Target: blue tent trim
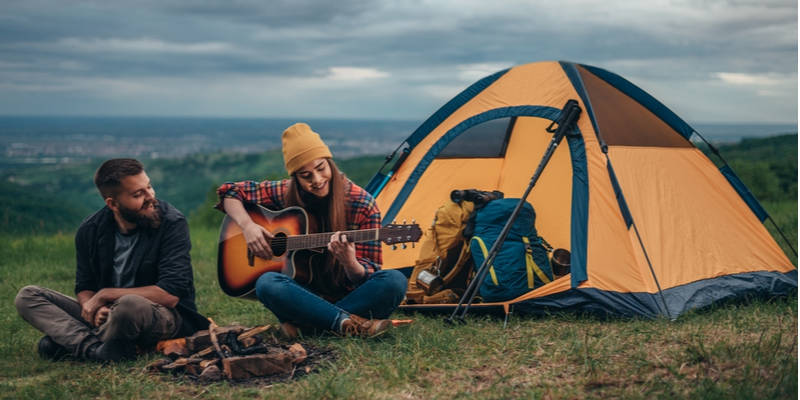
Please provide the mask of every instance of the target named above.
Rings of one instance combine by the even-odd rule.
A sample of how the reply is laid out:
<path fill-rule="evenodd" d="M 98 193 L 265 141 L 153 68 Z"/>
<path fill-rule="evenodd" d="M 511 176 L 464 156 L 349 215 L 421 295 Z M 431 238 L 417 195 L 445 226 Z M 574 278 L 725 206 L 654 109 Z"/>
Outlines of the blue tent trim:
<path fill-rule="evenodd" d="M 582 67 L 627 95 L 652 112 L 680 134 L 688 141 L 695 130 L 663 104 L 635 85 L 620 76 L 603 69 L 582 64 L 577 64 Z"/>
<path fill-rule="evenodd" d="M 603 142 L 601 138 L 601 133 L 597 124 L 593 108 L 586 92 L 581 76 L 574 63 L 570 62 L 560 61 L 559 63 L 576 91 L 579 95 L 583 104 L 584 104 L 586 114 L 588 115 L 592 124 L 593 128 L 601 143 Z"/>
<path fill-rule="evenodd" d="M 767 300 L 774 297 L 786 296 L 797 292 L 797 269 L 786 273 L 763 271 L 729 275 L 703 280 L 664 290 L 663 293 L 671 316 L 676 317 L 690 311 L 701 309 L 715 304 L 756 299 Z M 655 318 L 662 315 L 660 295 L 647 293 L 624 293 L 605 291 L 597 289 L 574 289 L 541 298 L 525 300 L 514 304 L 514 310 L 533 315 L 544 315 L 561 312 L 592 315 L 598 317 Z"/>
<path fill-rule="evenodd" d="M 588 179 L 580 180 L 584 177 L 589 177 L 586 170 L 585 149 L 581 140 L 579 149 L 573 149 L 571 140 L 570 147 L 573 158 L 573 168 L 574 172 L 584 167 L 582 172 L 573 174 L 573 198 L 586 198 L 585 204 L 572 201 L 572 221 L 580 221 L 580 228 L 573 224 L 571 234 L 572 263 L 583 268 L 573 269 L 571 275 L 571 288 L 576 288 L 584 281 L 588 279 L 588 274 L 586 270 L 588 231 Z M 585 109 L 585 114 L 590 120 L 600 143 L 604 146 L 596 120 L 592 106 L 579 73 L 573 62 L 559 61 L 560 65 L 581 99 Z M 575 159 L 579 155 L 583 161 Z"/>
<path fill-rule="evenodd" d="M 761 222 L 763 223 L 769 216 L 768 212 L 763 207 L 752 192 L 747 187 L 729 165 L 726 165 L 719 169 L 725 177 Z"/>
<path fill-rule="evenodd" d="M 508 68 L 486 77 L 475 83 L 450 100 L 414 131 L 405 141 L 408 145 L 406 151 L 410 151 L 426 137 L 438 126 L 453 113 L 504 75 L 511 68 Z M 378 195 L 387 176 L 378 170 L 364 189 L 369 193 L 375 197 Z"/>
<path fill-rule="evenodd" d="M 786 273 L 761 271 L 749 273 L 729 275 L 699 281 L 665 290 L 664 294 L 670 311 L 670 315 L 674 318 L 693 310 L 699 310 L 717 304 L 758 300 L 764 300 L 797 294 L 797 269 Z M 625 293 L 605 291 L 597 289 L 578 289 L 574 288 L 553 295 L 510 303 L 512 313 L 546 316 L 556 313 L 565 313 L 606 318 L 612 317 L 623 318 L 642 318 L 651 319 L 663 316 L 660 297 L 657 293 Z M 451 313 L 456 305 L 424 305 L 400 306 L 401 310 L 410 312 L 423 311 L 433 313 Z M 502 303 L 472 304 L 469 312 L 500 314 L 504 314 Z"/>
<path fill-rule="evenodd" d="M 582 137 L 575 135 L 568 135 L 567 140 L 569 145 L 573 169 L 571 233 L 571 265 L 573 284 L 576 287 L 587 278 L 586 266 L 588 233 L 588 170 L 584 145 Z M 428 167 L 443 149 L 460 134 L 469 128 L 483 122 L 500 118 L 525 116 L 542 118 L 554 121 L 559 118 L 561 110 L 553 107 L 537 106 L 516 106 L 491 110 L 474 116 L 462 122 L 443 135 L 422 158 L 383 217 L 383 223 L 394 220 L 396 216 Z"/>
<path fill-rule="evenodd" d="M 797 269 L 785 273 L 763 271 L 729 275 L 703 280 L 664 290 L 664 294 L 671 316 L 675 318 L 693 310 L 699 310 L 717 304 L 758 300 L 768 300 L 772 298 L 792 295 L 797 293 Z M 511 302 L 511 311 L 517 313 L 544 316 L 560 313 L 587 315 L 602 318 L 657 318 L 664 315 L 662 311 L 660 295 L 656 293 L 627 293 L 613 292 L 596 289 L 577 289 L 573 288 L 553 295 L 515 302 Z M 432 304 L 428 305 L 400 306 L 401 311 L 425 311 L 435 313 L 453 313 L 454 304 Z M 472 304 L 470 312 L 489 312 L 493 314 L 504 314 L 502 303 Z"/>
<path fill-rule="evenodd" d="M 766 300 L 772 297 L 785 296 L 797 291 L 798 278 L 797 269 L 785 273 L 762 271 L 730 275 L 693 282 L 689 284 L 664 290 L 664 294 L 671 313 L 676 316 L 695 309 L 700 309 L 716 303 L 725 303 L 730 301 L 759 299 Z"/>
<path fill-rule="evenodd" d="M 486 77 L 473 84 L 449 101 L 430 117 L 419 127 L 406 140 L 410 148 L 413 148 L 453 113 L 504 75 L 511 68 L 509 68 Z"/>
<path fill-rule="evenodd" d="M 569 145 L 573 171 L 572 178 L 571 230 L 571 282 L 573 288 L 577 287 L 582 282 L 588 279 L 587 266 L 589 209 L 588 169 L 584 142 L 582 136 L 568 134 L 566 139 Z"/>

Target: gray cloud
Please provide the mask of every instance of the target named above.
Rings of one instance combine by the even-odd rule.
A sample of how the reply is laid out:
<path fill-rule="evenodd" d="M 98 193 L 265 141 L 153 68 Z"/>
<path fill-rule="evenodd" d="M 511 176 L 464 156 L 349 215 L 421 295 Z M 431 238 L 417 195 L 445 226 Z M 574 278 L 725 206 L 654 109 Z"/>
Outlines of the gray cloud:
<path fill-rule="evenodd" d="M 665 102 L 683 104 L 690 118 L 726 118 L 726 112 L 738 119 L 745 104 L 770 110 L 795 109 L 767 116 L 757 112 L 751 117 L 797 121 L 797 2 L 780 0 L 726 1 L 697 0 L 640 2 L 636 1 L 547 0 L 537 1 L 368 1 L 277 1 L 145 0 L 134 2 L 80 1 L 5 1 L 0 21 L 0 101 L 4 113 L 43 114 L 122 114 L 266 116 L 308 115 L 322 117 L 424 118 L 450 97 L 481 77 L 512 65 L 543 60 L 571 60 L 608 69 L 632 80 Z M 712 105 L 691 103 L 691 98 L 716 98 L 721 106 L 692 115 L 696 109 Z M 321 96 L 335 99 L 334 104 L 324 101 Z M 690 91 L 682 96 L 677 88 Z"/>

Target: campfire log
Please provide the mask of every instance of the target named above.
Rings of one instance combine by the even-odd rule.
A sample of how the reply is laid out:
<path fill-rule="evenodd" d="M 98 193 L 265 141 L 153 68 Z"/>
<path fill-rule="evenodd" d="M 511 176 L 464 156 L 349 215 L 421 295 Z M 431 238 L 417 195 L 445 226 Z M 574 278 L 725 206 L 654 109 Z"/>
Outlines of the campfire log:
<path fill-rule="evenodd" d="M 265 354 L 261 353 L 247 356 L 226 358 L 222 360 L 223 374 L 229 379 L 247 379 L 255 377 L 260 377 L 268 375 L 292 372 L 295 365 L 299 364 L 305 360 L 307 356 L 305 349 L 297 342 L 287 350 L 279 348 L 274 348 Z"/>
<path fill-rule="evenodd" d="M 290 373 L 293 369 L 292 356 L 287 352 L 278 352 L 274 353 L 250 355 L 250 356 L 226 358 L 222 360 L 224 375 L 229 379 L 246 379 L 265 376 L 275 374 Z"/>
<path fill-rule="evenodd" d="M 161 370 L 164 372 L 169 372 L 176 373 L 184 370 L 188 364 L 188 358 L 180 358 L 169 364 L 161 366 Z"/>
<path fill-rule="evenodd" d="M 289 353 L 293 356 L 293 363 L 296 365 L 301 363 L 307 358 L 307 354 L 305 349 L 299 343 L 295 343 L 288 349 Z"/>
<path fill-rule="evenodd" d="M 173 360 L 166 358 L 161 358 L 147 365 L 144 369 L 146 371 L 153 371 L 162 372 L 162 367 L 166 365 L 170 364 L 174 361 Z"/>
<path fill-rule="evenodd" d="M 194 357 L 199 357 L 201 358 L 206 356 L 210 354 L 215 351 L 213 347 L 211 345 L 193 355 L 191 356 Z"/>
<path fill-rule="evenodd" d="M 202 371 L 198 364 L 187 364 L 185 367 L 185 373 L 189 375 L 199 375 Z"/>
<path fill-rule="evenodd" d="M 216 334 L 215 329 L 217 326 L 214 321 L 210 318 L 208 318 L 210 322 L 209 329 L 208 331 L 210 336 L 211 341 L 218 355 L 221 359 L 225 359 L 226 357 L 221 348 Z"/>
<path fill-rule="evenodd" d="M 239 339 L 242 348 L 248 348 L 258 344 L 262 342 L 261 341 L 258 337 L 247 337 L 243 339 Z"/>
<path fill-rule="evenodd" d="M 269 329 L 272 325 L 265 325 L 261 326 L 258 326 L 253 328 L 238 336 L 237 340 L 242 341 L 245 339 L 250 338 Z"/>
<path fill-rule="evenodd" d="M 209 330 L 203 330 L 197 332 L 193 335 L 185 338 L 187 349 L 191 352 L 197 352 L 213 345 L 211 339 Z M 229 333 L 238 336 L 248 328 L 241 325 L 229 325 L 231 326 L 216 327 L 215 332 L 219 341 L 224 341 Z"/>
<path fill-rule="evenodd" d="M 199 380 L 206 382 L 216 382 L 222 380 L 222 373 L 217 365 L 210 365 L 203 369 L 202 373 L 200 375 Z"/>
<path fill-rule="evenodd" d="M 163 350 L 163 354 L 173 360 L 183 357 L 189 357 L 189 352 L 185 345 L 177 341 L 171 341 L 165 345 Z"/>
<path fill-rule="evenodd" d="M 223 327 L 218 327 L 213 320 L 209 319 L 209 329 L 186 339 L 184 351 L 180 350 L 181 340 L 171 340 L 160 343 L 158 349 L 171 355 L 175 360 L 164 358 L 151 363 L 144 369 L 148 371 L 158 371 L 178 376 L 190 376 L 199 382 L 212 383 L 225 379 L 233 381 L 249 381 L 253 379 L 278 379 L 291 380 L 296 372 L 301 374 L 310 372 L 314 367 L 307 365 L 310 359 L 320 358 L 321 354 L 312 346 L 310 354 L 298 342 L 291 346 L 271 345 L 264 343 L 263 333 L 270 329 L 269 325 L 248 329 L 238 325 Z M 206 347 L 197 347 L 203 343 L 207 343 Z M 282 376 L 279 378 L 268 378 L 271 376 Z"/>

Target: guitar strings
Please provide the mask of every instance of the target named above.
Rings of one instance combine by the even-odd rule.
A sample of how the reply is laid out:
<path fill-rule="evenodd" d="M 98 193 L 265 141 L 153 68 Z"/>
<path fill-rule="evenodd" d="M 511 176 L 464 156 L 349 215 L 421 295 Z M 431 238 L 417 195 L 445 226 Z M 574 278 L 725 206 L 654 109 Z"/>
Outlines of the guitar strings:
<path fill-rule="evenodd" d="M 297 238 L 296 241 L 304 240 L 305 239 L 300 239 L 300 236 L 295 236 L 289 237 L 284 236 L 280 237 L 277 237 L 270 240 L 271 243 L 278 243 L 282 244 L 288 242 L 292 238 Z M 373 235 L 368 236 L 364 238 L 355 237 L 353 236 L 347 235 L 349 240 L 355 240 L 359 241 L 366 240 L 375 240 Z M 329 243 L 331 235 L 326 238 L 324 237 L 307 237 L 306 240 L 312 242 L 318 239 L 325 239 L 323 243 Z"/>
<path fill-rule="evenodd" d="M 318 245 L 323 246 L 330 242 L 330 238 L 334 233 L 325 232 L 324 233 L 320 233 L 301 235 L 286 236 L 284 235 L 276 237 L 270 240 L 270 243 L 281 245 L 285 245 L 290 239 L 295 238 L 294 241 L 299 241 L 304 240 L 313 244 L 321 243 Z M 355 230 L 351 231 L 345 231 L 341 233 L 347 236 L 349 240 L 355 240 L 355 242 L 368 241 L 375 240 L 373 232 L 369 232 L 368 230 Z M 381 233 L 386 229 L 380 229 Z"/>

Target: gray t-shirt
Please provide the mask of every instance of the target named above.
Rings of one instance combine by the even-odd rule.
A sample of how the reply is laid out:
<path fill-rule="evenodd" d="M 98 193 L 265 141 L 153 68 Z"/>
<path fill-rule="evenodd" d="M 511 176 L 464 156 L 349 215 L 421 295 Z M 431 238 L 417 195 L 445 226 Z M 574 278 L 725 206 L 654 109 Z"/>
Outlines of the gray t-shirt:
<path fill-rule="evenodd" d="M 133 265 L 133 255 L 139 236 L 140 228 L 126 234 L 122 234 L 116 230 L 116 235 L 114 255 L 114 269 L 112 279 L 114 286 L 118 288 L 128 288 L 134 286 L 136 268 Z"/>

